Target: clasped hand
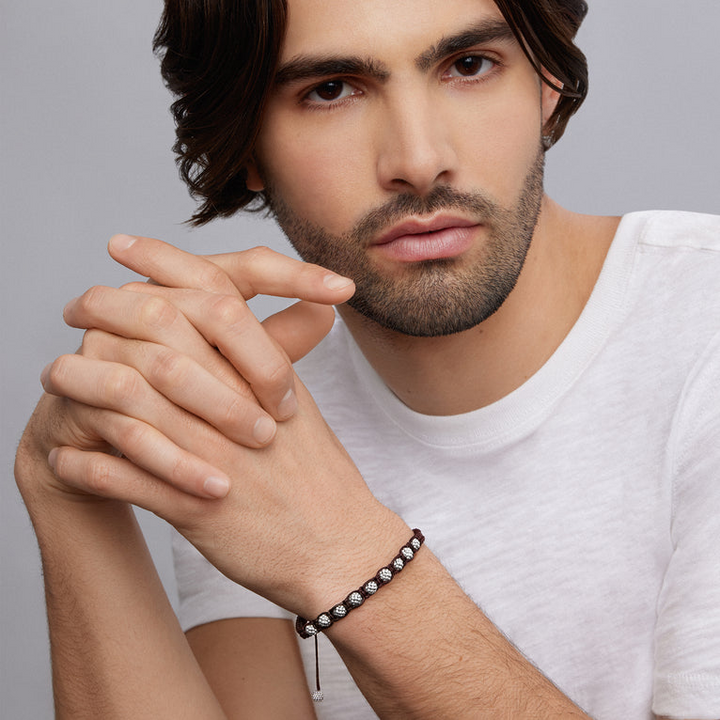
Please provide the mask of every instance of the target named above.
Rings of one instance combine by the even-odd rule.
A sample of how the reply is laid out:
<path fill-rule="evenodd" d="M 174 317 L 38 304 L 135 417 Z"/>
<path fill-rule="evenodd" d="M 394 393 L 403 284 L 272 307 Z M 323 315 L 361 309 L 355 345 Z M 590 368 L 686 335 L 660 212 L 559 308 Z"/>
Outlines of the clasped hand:
<path fill-rule="evenodd" d="M 112 257 L 155 283 L 132 283 L 120 289 L 95 287 L 65 307 L 65 320 L 71 326 L 86 329 L 81 349 L 74 355 L 61 356 L 42 373 L 43 388 L 52 396 L 43 413 L 44 443 L 60 491 L 127 502 L 144 508 L 169 521 L 221 570 L 232 579 L 295 612 L 313 612 L 317 601 L 302 580 L 311 576 L 324 593 L 344 580 L 328 564 L 328 549 L 347 547 L 350 522 L 384 523 L 392 538 L 405 533 L 404 524 L 376 501 L 291 366 L 321 340 L 333 323 L 331 304 L 342 302 L 352 295 L 353 283 L 324 269 L 292 259 L 263 248 L 207 258 L 190 255 L 157 240 L 116 236 L 109 245 Z M 302 301 L 260 324 L 245 302 L 259 293 L 298 298 Z"/>

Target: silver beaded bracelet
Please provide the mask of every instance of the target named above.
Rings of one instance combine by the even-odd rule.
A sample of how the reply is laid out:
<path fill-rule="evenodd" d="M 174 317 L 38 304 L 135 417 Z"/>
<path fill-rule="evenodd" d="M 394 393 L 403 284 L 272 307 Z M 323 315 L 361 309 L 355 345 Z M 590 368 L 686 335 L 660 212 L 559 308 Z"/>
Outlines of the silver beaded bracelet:
<path fill-rule="evenodd" d="M 411 562 L 424 541 L 424 536 L 419 529 L 414 529 L 412 537 L 398 552 L 389 565 L 382 568 L 359 588 L 348 595 L 345 599 L 311 621 L 297 615 L 295 626 L 296 632 L 303 638 L 315 637 L 316 679 L 316 689 L 312 695 L 314 701 L 322 701 L 323 695 L 320 686 L 317 635 L 348 615 L 353 610 L 359 607 L 370 597 L 387 584 Z"/>
<path fill-rule="evenodd" d="M 347 616 L 351 611 L 361 606 L 367 598 L 371 597 L 381 588 L 386 585 L 412 560 L 424 541 L 424 537 L 420 529 L 414 529 L 412 538 L 402 547 L 390 564 L 380 569 L 375 576 L 367 581 L 359 588 L 351 593 L 341 602 L 317 616 L 316 620 L 310 621 L 298 616 L 295 625 L 297 633 L 303 638 L 313 637 L 319 632 L 327 630 L 331 625 Z"/>

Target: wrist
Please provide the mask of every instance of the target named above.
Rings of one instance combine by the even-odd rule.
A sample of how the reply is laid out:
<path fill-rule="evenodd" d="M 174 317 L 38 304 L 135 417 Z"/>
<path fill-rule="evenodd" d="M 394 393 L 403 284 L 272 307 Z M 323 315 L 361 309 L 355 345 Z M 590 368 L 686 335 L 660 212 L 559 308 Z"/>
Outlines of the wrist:
<path fill-rule="evenodd" d="M 378 572 L 380 568 L 389 564 L 398 552 L 398 548 L 407 543 L 413 531 L 400 517 L 380 504 L 380 512 L 371 519 L 361 523 L 356 521 L 343 533 L 341 542 L 329 543 L 330 552 L 324 551 L 318 569 L 303 578 L 301 602 L 298 612 L 304 617 L 313 618 L 340 602 Z M 357 526 L 365 529 L 358 532 Z"/>
<path fill-rule="evenodd" d="M 379 568 L 377 572 L 352 591 L 343 599 L 337 602 L 314 618 L 297 617 L 295 625 L 296 632 L 304 639 L 314 636 L 321 632 L 327 631 L 335 623 L 345 619 L 350 613 L 359 608 L 369 599 L 373 597 L 401 573 L 414 560 L 424 541 L 424 537 L 420 529 L 414 529 L 411 537 L 398 551 L 396 555 L 386 564 Z"/>

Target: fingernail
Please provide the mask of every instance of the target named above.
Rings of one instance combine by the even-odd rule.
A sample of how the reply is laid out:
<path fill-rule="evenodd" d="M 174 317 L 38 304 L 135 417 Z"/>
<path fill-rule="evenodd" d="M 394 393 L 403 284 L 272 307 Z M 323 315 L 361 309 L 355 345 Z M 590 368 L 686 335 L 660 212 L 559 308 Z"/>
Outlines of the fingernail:
<path fill-rule="evenodd" d="M 348 287 L 353 283 L 352 279 L 332 273 L 334 274 L 326 274 L 323 279 L 323 283 L 325 287 L 331 290 L 340 290 Z"/>
<path fill-rule="evenodd" d="M 49 376 L 50 370 L 52 363 L 48 363 L 42 371 L 40 375 L 40 381 L 43 387 L 45 387 Z"/>
<path fill-rule="evenodd" d="M 58 448 L 54 448 L 49 452 L 47 460 L 50 466 L 54 471 L 56 466 L 57 455 L 59 451 Z"/>
<path fill-rule="evenodd" d="M 213 498 L 223 498 L 228 494 L 230 487 L 229 482 L 223 478 L 211 476 L 206 479 L 203 486 L 204 493 Z"/>
<path fill-rule="evenodd" d="M 135 237 L 123 234 L 119 234 L 112 237 L 110 241 L 110 245 L 113 250 L 119 251 L 123 251 L 128 249 L 136 242 L 137 238 Z"/>
<path fill-rule="evenodd" d="M 297 408 L 297 399 L 294 392 L 291 388 L 285 395 L 278 406 L 278 415 L 284 419 L 288 418 L 296 412 Z"/>
<path fill-rule="evenodd" d="M 276 431 L 276 424 L 272 419 L 266 416 L 261 416 L 256 422 L 253 429 L 253 436 L 256 441 L 261 444 L 264 445 L 270 442 L 274 436 Z"/>

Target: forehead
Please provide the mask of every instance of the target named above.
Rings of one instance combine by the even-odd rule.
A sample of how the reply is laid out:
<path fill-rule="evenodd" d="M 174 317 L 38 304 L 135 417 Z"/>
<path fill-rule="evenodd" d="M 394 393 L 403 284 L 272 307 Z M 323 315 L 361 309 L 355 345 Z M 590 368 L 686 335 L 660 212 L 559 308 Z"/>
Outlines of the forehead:
<path fill-rule="evenodd" d="M 299 55 L 345 54 L 380 55 L 389 51 L 413 53 L 421 51 L 441 37 L 486 20 L 504 20 L 493 0 L 287 0 L 288 19 L 281 61 L 286 61 Z"/>

